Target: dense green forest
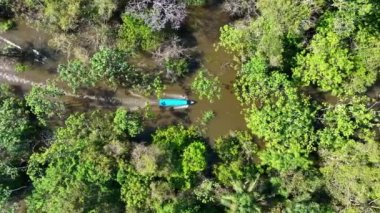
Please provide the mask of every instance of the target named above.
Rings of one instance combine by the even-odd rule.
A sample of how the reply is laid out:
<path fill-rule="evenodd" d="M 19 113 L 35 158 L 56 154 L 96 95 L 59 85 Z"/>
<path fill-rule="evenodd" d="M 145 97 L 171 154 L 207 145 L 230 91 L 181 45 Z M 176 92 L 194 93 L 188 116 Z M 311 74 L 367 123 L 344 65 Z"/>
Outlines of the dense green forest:
<path fill-rule="evenodd" d="M 49 46 L 66 57 L 67 61 L 56 68 L 58 80 L 51 80 L 45 85 L 35 85 L 23 94 L 4 82 L 0 87 L 0 212 L 100 212 L 157 212 L 161 213 L 220 212 L 242 213 L 259 212 L 311 213 L 324 212 L 380 212 L 380 106 L 379 90 L 369 95 L 379 84 L 380 60 L 380 0 L 139 0 L 0 0 L 0 30 L 4 32 L 15 27 L 20 20 L 51 35 Z M 68 94 L 77 94 L 102 84 L 111 88 L 121 88 L 145 96 L 160 98 L 168 85 L 180 82 L 192 75 L 191 92 L 201 99 L 214 102 L 222 98 L 220 79 L 199 64 L 196 54 L 186 40 L 186 26 L 189 12 L 198 8 L 218 8 L 228 15 L 230 22 L 220 28 L 219 42 L 214 44 L 216 51 L 226 51 L 234 60 L 233 67 L 237 74 L 232 89 L 241 106 L 247 129 L 233 132 L 212 140 L 206 134 L 208 122 L 218 116 L 207 110 L 197 121 L 190 124 L 177 123 L 159 127 L 154 125 L 155 114 L 149 106 L 135 111 L 127 108 L 71 110 L 62 98 Z M 8 47 L 1 50 L 1 57 L 12 58 L 17 61 L 16 72 L 27 72 L 19 56 L 23 51 Z M 139 64 L 144 59 L 161 71 L 154 72 Z M 67 92 L 57 86 L 59 80 L 71 88 Z"/>

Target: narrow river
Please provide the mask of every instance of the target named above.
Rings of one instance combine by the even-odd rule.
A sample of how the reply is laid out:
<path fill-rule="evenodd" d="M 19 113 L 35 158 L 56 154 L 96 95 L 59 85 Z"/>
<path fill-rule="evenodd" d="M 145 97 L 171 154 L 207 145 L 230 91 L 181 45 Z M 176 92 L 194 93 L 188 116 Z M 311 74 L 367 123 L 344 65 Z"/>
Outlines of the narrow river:
<path fill-rule="evenodd" d="M 241 113 L 242 109 L 239 103 L 233 93 L 233 83 L 237 72 L 232 67 L 233 59 L 232 55 L 226 54 L 223 50 L 215 51 L 215 44 L 219 41 L 220 27 L 221 27 L 229 22 L 229 17 L 218 8 L 212 9 L 195 10 L 190 17 L 193 17 L 189 21 L 195 30 L 193 34 L 197 42 L 197 47 L 201 54 L 202 58 L 202 65 L 210 72 L 219 77 L 222 84 L 222 95 L 220 100 L 210 103 L 207 101 L 198 100 L 198 104 L 193 107 L 190 112 L 190 118 L 193 119 L 200 117 L 201 113 L 207 110 L 213 110 L 216 114 L 215 119 L 211 121 L 208 127 L 208 136 L 213 139 L 219 136 L 224 135 L 233 130 L 241 130 L 245 129 L 245 122 Z M 188 79 L 187 86 L 191 81 L 193 79 Z"/>
<path fill-rule="evenodd" d="M 222 12 L 220 8 L 215 7 L 213 8 L 199 8 L 190 11 L 186 29 L 188 33 L 184 36 L 193 39 L 196 43 L 195 49 L 200 53 L 200 57 L 201 65 L 210 72 L 219 77 L 222 83 L 222 94 L 221 99 L 211 103 L 205 100 L 198 100 L 196 96 L 188 92 L 194 76 L 189 76 L 180 84 L 172 85 L 168 86 L 165 94 L 186 95 L 193 99 L 198 103 L 185 110 L 164 110 L 154 107 L 158 117 L 155 126 L 162 126 L 172 123 L 182 123 L 189 124 L 194 122 L 201 116 L 203 112 L 210 110 L 214 112 L 216 116 L 209 124 L 207 129 L 206 136 L 212 140 L 218 137 L 226 134 L 233 130 L 240 130 L 245 129 L 245 123 L 241 112 L 241 108 L 233 93 L 232 85 L 235 78 L 236 71 L 231 68 L 232 60 L 232 56 L 227 54 L 223 50 L 215 51 L 215 45 L 218 41 L 220 27 L 229 22 L 228 16 Z M 56 79 L 56 69 L 59 63 L 65 63 L 66 59 L 48 47 L 49 34 L 33 29 L 27 24 L 21 22 L 17 24 L 17 28 L 2 34 L 1 36 L 25 48 L 36 49 L 48 57 L 44 64 L 37 63 L 31 64 L 31 70 L 20 74 L 15 72 L 12 68 L 15 64 L 4 60 L 0 61 L 1 65 L 0 70 L 0 82 L 5 82 L 19 87 L 24 91 L 29 89 L 32 83 L 44 83 L 49 79 Z M 79 97 L 68 96 L 64 97 L 69 109 L 76 111 L 82 111 L 87 110 L 92 107 L 107 107 L 124 106 L 130 109 L 136 109 L 145 105 L 147 101 L 154 104 L 155 100 L 145 98 L 131 97 L 125 90 L 121 89 L 115 91 L 98 88 L 86 91 L 86 94 Z M 70 91 L 64 83 L 58 81 L 58 86 L 66 91 Z M 15 75 L 14 79 L 9 79 Z"/>

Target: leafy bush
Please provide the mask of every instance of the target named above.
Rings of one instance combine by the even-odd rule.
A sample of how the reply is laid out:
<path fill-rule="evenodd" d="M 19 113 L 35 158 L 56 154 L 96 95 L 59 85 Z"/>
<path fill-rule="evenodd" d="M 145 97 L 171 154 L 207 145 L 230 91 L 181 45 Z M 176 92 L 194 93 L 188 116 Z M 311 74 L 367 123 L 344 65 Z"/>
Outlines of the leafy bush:
<path fill-rule="evenodd" d="M 205 145 L 201 142 L 193 142 L 184 150 L 183 155 L 182 165 L 183 171 L 186 176 L 190 175 L 195 172 L 199 172 L 204 170 L 206 167 L 206 162 L 205 155 L 206 149 Z"/>
<path fill-rule="evenodd" d="M 216 99 L 220 99 L 221 95 L 221 84 L 218 77 L 215 77 L 209 73 L 205 69 L 201 69 L 196 76 L 191 86 L 192 90 L 198 95 L 200 99 L 205 98 L 212 102 Z"/>
<path fill-rule="evenodd" d="M 99 79 L 90 72 L 89 71 L 86 65 L 78 60 L 73 60 L 75 61 L 70 61 L 66 64 L 62 64 L 58 66 L 58 72 L 60 79 L 64 80 L 75 92 L 78 88 L 82 87 L 87 86 L 94 86 Z"/>
<path fill-rule="evenodd" d="M 115 113 L 115 116 L 113 121 L 114 127 L 114 131 L 120 135 L 124 135 L 125 134 L 129 136 L 130 137 L 134 137 L 141 133 L 143 131 L 142 122 L 142 121 L 139 115 L 131 112 L 129 112 L 125 109 L 121 108 L 118 108 Z"/>
<path fill-rule="evenodd" d="M 44 86 L 34 86 L 25 98 L 26 101 L 32 112 L 43 125 L 47 125 L 47 121 L 53 117 L 61 117 L 65 109 L 63 102 L 59 99 L 64 95 L 63 91 L 59 89 L 54 85 L 49 83 L 48 85 Z"/>
<path fill-rule="evenodd" d="M 15 25 L 16 25 L 14 21 L 10 20 L 2 20 L 4 21 L 0 21 L 0 32 L 5 32 L 15 27 Z"/>
<path fill-rule="evenodd" d="M 160 33 L 154 32 L 149 26 L 145 25 L 143 21 L 137 18 L 135 18 L 129 15 L 123 15 L 122 19 L 123 23 L 119 30 L 118 35 L 119 40 L 118 41 L 118 47 L 124 50 L 133 52 L 137 50 L 151 51 L 155 49 L 159 46 L 161 39 Z"/>
<path fill-rule="evenodd" d="M 88 21 L 96 24 L 101 23 L 108 20 L 111 16 L 116 8 L 116 3 L 112 0 L 97 1 L 79 0 L 45 0 L 43 5 L 39 2 L 33 0 L 29 0 L 29 5 L 35 9 L 39 9 L 43 11 L 44 17 L 45 18 L 41 21 L 56 31 L 63 31 L 68 32 L 68 31 L 77 29 L 81 25 Z"/>
<path fill-rule="evenodd" d="M 136 73 L 134 68 L 127 63 L 126 60 L 127 55 L 125 52 L 115 49 L 106 48 L 102 48 L 94 54 L 90 60 L 90 67 L 91 75 L 96 79 L 101 79 L 108 80 L 115 88 L 118 84 L 123 86 L 130 87 L 135 84 L 139 82 L 139 74 Z"/>
<path fill-rule="evenodd" d="M 29 70 L 30 68 L 28 65 L 20 63 L 17 63 L 15 66 L 15 71 L 19 73 L 25 72 Z"/>
<path fill-rule="evenodd" d="M 169 59 L 166 61 L 165 62 L 164 66 L 165 66 L 167 77 L 168 77 L 174 81 L 175 80 L 184 76 L 189 71 L 188 66 L 189 66 L 187 60 L 183 58 L 179 59 Z"/>

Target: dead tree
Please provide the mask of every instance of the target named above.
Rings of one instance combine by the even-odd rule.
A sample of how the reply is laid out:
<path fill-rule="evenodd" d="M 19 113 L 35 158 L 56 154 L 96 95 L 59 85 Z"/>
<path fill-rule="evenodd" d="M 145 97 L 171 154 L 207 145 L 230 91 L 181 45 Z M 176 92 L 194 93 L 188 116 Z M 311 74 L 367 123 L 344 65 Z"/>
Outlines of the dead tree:
<path fill-rule="evenodd" d="M 179 0 L 133 0 L 127 5 L 126 12 L 135 17 L 141 19 L 149 26 L 156 30 L 160 30 L 166 27 L 170 27 L 174 29 L 179 29 L 186 16 L 186 5 L 183 1 Z"/>
<path fill-rule="evenodd" d="M 160 48 L 159 48 L 153 53 L 153 57 L 157 63 L 161 64 L 161 65 L 170 59 L 188 58 L 192 50 L 193 49 L 187 48 L 185 48 L 181 43 L 179 38 L 177 37 L 173 37 L 173 38 L 162 44 Z"/>
<path fill-rule="evenodd" d="M 256 0 L 226 0 L 223 5 L 224 10 L 227 12 L 232 16 L 244 17 L 246 16 L 251 17 L 257 15 L 256 10 Z"/>
<path fill-rule="evenodd" d="M 191 53 L 193 50 L 191 48 L 187 48 L 182 45 L 179 38 L 177 37 L 173 37 L 173 38 L 162 44 L 160 48 L 159 48 L 153 53 L 153 57 L 156 62 L 162 67 L 165 69 L 166 77 L 166 78 L 170 79 L 174 81 L 179 77 L 181 77 L 181 74 L 179 74 L 169 66 L 167 66 L 167 63 L 171 61 L 176 61 L 185 59 L 187 62 L 190 57 Z"/>

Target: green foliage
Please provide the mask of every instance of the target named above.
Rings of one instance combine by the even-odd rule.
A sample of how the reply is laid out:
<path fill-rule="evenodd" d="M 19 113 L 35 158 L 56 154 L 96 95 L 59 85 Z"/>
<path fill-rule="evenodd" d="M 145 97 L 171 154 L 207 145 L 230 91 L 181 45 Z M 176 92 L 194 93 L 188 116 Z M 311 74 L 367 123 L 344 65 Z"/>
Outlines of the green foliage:
<path fill-rule="evenodd" d="M 164 87 L 160 78 L 155 75 L 149 74 L 144 74 L 138 71 L 127 62 L 127 54 L 124 52 L 116 49 L 106 48 L 102 48 L 92 56 L 88 65 L 84 64 L 77 60 L 70 62 L 66 65 L 59 65 L 58 71 L 61 79 L 67 82 L 68 84 L 74 91 L 81 87 L 88 86 L 94 86 L 98 82 L 104 80 L 108 81 L 112 87 L 122 86 L 128 89 L 136 89 L 148 94 L 156 93 L 157 95 L 161 94 Z"/>
<path fill-rule="evenodd" d="M 118 35 L 119 38 L 118 43 L 118 47 L 124 50 L 133 52 L 137 50 L 151 51 L 155 49 L 159 46 L 161 39 L 160 34 L 154 31 L 141 20 L 133 17 L 129 15 L 123 15 L 122 19 L 123 23 L 119 30 Z"/>
<path fill-rule="evenodd" d="M 206 149 L 205 145 L 201 142 L 194 142 L 191 144 L 184 150 L 183 155 L 182 165 L 184 174 L 186 175 L 190 175 L 191 173 L 203 171 L 206 167 L 206 162 L 205 155 Z"/>
<path fill-rule="evenodd" d="M 254 48 L 252 43 L 248 41 L 249 39 L 249 29 L 246 27 L 236 27 L 228 25 L 224 25 L 220 30 L 221 32 L 219 45 L 227 50 L 227 51 L 232 52 L 242 57 L 249 57 L 246 52 L 253 52 L 253 48 Z M 239 23 L 235 24 L 238 25 Z"/>
<path fill-rule="evenodd" d="M 379 47 L 378 32 L 373 31 L 373 26 L 379 25 L 378 18 L 376 21 L 377 12 L 380 7 L 379 3 L 373 2 L 368 0 L 347 2 L 336 0 L 333 5 L 337 9 L 332 12 L 326 13 L 322 20 L 321 25 L 317 28 L 318 32 L 313 38 L 307 50 L 298 55 L 297 60 L 298 65 L 294 70 L 294 76 L 299 79 L 307 86 L 311 83 L 316 84 L 324 91 L 331 91 L 332 95 L 343 96 L 351 96 L 356 94 L 365 92 L 367 87 L 375 83 L 378 73 L 378 69 L 380 65 L 377 55 L 380 53 Z"/>
<path fill-rule="evenodd" d="M 186 59 L 182 58 L 178 59 L 169 59 L 165 61 L 164 65 L 167 73 L 171 78 L 174 82 L 177 78 L 182 78 L 186 74 L 189 72 L 189 65 Z"/>
<path fill-rule="evenodd" d="M 115 116 L 113 122 L 114 130 L 118 135 L 122 135 L 126 134 L 131 137 L 134 137 L 141 133 L 143 130 L 141 117 L 137 114 L 129 112 L 126 110 L 122 108 L 118 108 L 115 113 Z"/>
<path fill-rule="evenodd" d="M 112 182 L 116 177 L 116 172 L 117 164 L 112 156 L 119 156 L 123 154 L 113 150 L 113 153 L 108 154 L 106 147 L 111 146 L 117 142 L 117 134 L 112 131 L 112 115 L 108 114 L 101 116 L 98 112 L 87 115 L 72 115 L 66 121 L 66 126 L 58 129 L 54 140 L 51 147 L 40 153 L 35 153 L 31 156 L 28 167 L 28 174 L 33 183 L 34 189 L 33 193 L 27 199 L 29 212 L 49 212 L 52 208 L 59 212 L 95 211 L 93 212 L 116 211 L 121 207 L 118 198 L 118 192 L 114 190 Z"/>
<path fill-rule="evenodd" d="M 220 99 L 221 95 L 221 84 L 218 77 L 214 77 L 212 74 L 208 73 L 205 69 L 201 69 L 196 76 L 191 86 L 192 89 L 199 97 L 201 99 L 205 98 L 211 102 L 212 102 L 216 99 Z"/>
<path fill-rule="evenodd" d="M 281 97 L 272 105 L 266 105 L 260 108 L 253 106 L 247 113 L 247 118 L 248 126 L 253 132 L 267 141 L 267 147 L 264 151 L 260 153 L 260 157 L 262 164 L 266 164 L 275 169 L 282 171 L 290 170 L 299 168 L 303 169 L 307 169 L 311 163 L 308 156 L 313 149 L 314 136 L 313 127 L 313 121 L 314 113 L 307 99 L 299 100 L 297 96 L 284 96 L 286 97 Z"/>
<path fill-rule="evenodd" d="M 80 25 L 87 21 L 94 23 L 100 23 L 108 20 L 111 16 L 113 12 L 116 8 L 116 2 L 112 0 L 100 1 L 78 0 L 80 1 L 72 0 L 44 0 L 42 5 L 41 2 L 35 2 L 32 0 L 29 5 L 43 10 L 44 18 L 46 19 L 42 20 L 55 30 L 69 31 L 77 29 Z"/>
<path fill-rule="evenodd" d="M 343 96 L 346 95 L 352 95 L 366 91 L 366 88 L 374 83 L 376 78 L 377 72 L 376 70 L 368 70 L 364 64 L 356 58 L 355 54 L 350 52 L 348 44 L 345 44 L 337 34 L 333 32 L 328 32 L 326 33 L 320 33 L 313 37 L 310 47 L 310 52 L 305 51 L 297 57 L 297 62 L 298 66 L 294 69 L 294 77 L 299 78 L 307 85 L 311 83 L 316 84 L 324 91 L 331 91 L 333 95 Z"/>
<path fill-rule="evenodd" d="M 229 162 L 234 161 L 239 159 L 246 160 L 253 160 L 254 156 L 258 150 L 257 146 L 254 142 L 252 136 L 247 132 L 235 132 L 230 135 L 222 138 L 218 138 L 215 142 L 215 149 L 217 153 L 219 158 L 225 162 Z"/>
<path fill-rule="evenodd" d="M 221 162 L 214 167 L 214 173 L 219 182 L 229 187 L 233 181 L 244 181 L 252 178 L 256 174 L 256 170 L 254 164 L 254 158 L 258 150 L 257 146 L 254 142 L 252 136 L 246 132 L 235 132 L 230 135 L 222 138 L 217 139 L 215 142 L 215 150 Z"/>
<path fill-rule="evenodd" d="M 0 208 L 2 212 L 13 212 L 15 211 L 13 203 L 17 202 L 19 199 L 11 189 L 14 189 L 23 186 L 22 178 L 26 176 L 23 168 L 25 164 L 32 152 L 31 147 L 36 143 L 36 131 L 38 127 L 37 123 L 34 121 L 32 113 L 28 109 L 24 100 L 16 96 L 12 90 L 7 86 L 0 84 Z"/>
<path fill-rule="evenodd" d="M 136 81 L 136 76 L 138 76 L 135 71 L 126 61 L 126 56 L 125 52 L 113 49 L 107 48 L 102 48 L 98 52 L 94 54 L 90 61 L 90 66 L 91 74 L 97 79 L 105 79 L 115 86 L 118 83 L 124 85 L 122 86 L 131 87 Z"/>
<path fill-rule="evenodd" d="M 10 30 L 15 27 L 16 24 L 15 23 L 13 20 L 4 20 L 0 21 L 0 32 L 5 32 L 9 30 Z"/>
<path fill-rule="evenodd" d="M 33 113 L 37 118 L 41 124 L 46 126 L 48 120 L 54 117 L 58 118 L 62 116 L 65 110 L 65 107 L 63 103 L 60 99 L 64 95 L 63 91 L 59 89 L 53 84 L 49 84 L 45 86 L 34 86 L 25 98 L 27 104 L 30 108 Z"/>
<path fill-rule="evenodd" d="M 332 5 L 335 9 L 332 15 L 332 24 L 330 29 L 337 33 L 340 37 L 345 38 L 349 37 L 356 33 L 357 30 L 361 28 L 371 28 L 379 24 L 378 14 L 378 10 L 380 6 L 379 2 L 368 0 L 358 0 L 346 2 L 341 0 L 334 0 Z"/>
<path fill-rule="evenodd" d="M 261 57 L 253 57 L 248 63 L 244 64 L 242 68 L 239 72 L 238 77 L 234 85 L 235 89 L 235 93 L 239 101 L 244 105 L 250 106 L 256 102 L 264 103 L 273 102 L 272 96 L 275 96 L 283 91 L 278 89 L 283 87 L 288 88 L 291 82 L 287 81 L 287 76 L 278 72 L 273 72 L 269 78 L 268 75 L 268 67 L 266 61 Z"/>
<path fill-rule="evenodd" d="M 355 37 L 355 40 L 357 47 L 355 50 L 356 55 L 355 56 L 358 61 L 368 70 L 368 75 L 365 79 L 372 77 L 378 77 L 378 74 L 376 74 L 375 70 L 379 70 L 380 66 L 380 61 L 379 57 L 376 56 L 380 54 L 380 41 L 377 34 L 373 34 L 367 29 L 362 29 L 360 30 L 359 30 Z M 355 84 L 361 83 L 362 82 L 358 80 L 354 80 Z M 357 85 L 353 85 L 351 86 L 355 86 Z"/>
<path fill-rule="evenodd" d="M 220 164 L 214 168 L 214 174 L 215 174 L 218 181 L 222 184 L 227 186 L 231 185 L 231 181 L 238 180 L 244 180 L 250 177 L 254 174 L 255 174 L 255 168 L 252 166 L 247 166 L 249 167 L 244 166 L 244 165 L 243 161 L 239 160 Z"/>
<path fill-rule="evenodd" d="M 6 205 L 11 193 L 10 194 L 10 190 L 6 187 L 5 187 L 2 185 L 0 185 L 0 208 L 2 209 L 6 209 Z"/>
<path fill-rule="evenodd" d="M 312 106 L 307 98 L 297 95 L 296 91 L 292 89 L 284 90 L 285 94 L 276 98 L 278 99 L 272 103 L 267 103 L 260 107 L 254 105 L 251 109 L 247 111 L 247 126 L 257 135 L 264 138 L 265 140 L 273 142 L 278 142 L 280 141 L 289 142 L 293 141 L 299 143 L 311 144 L 312 140 L 314 112 L 313 111 Z"/>
<path fill-rule="evenodd" d="M 334 212 L 332 208 L 331 207 L 320 204 L 313 202 L 297 203 L 299 202 L 290 202 L 286 204 L 286 207 L 284 212 L 289 213 L 318 213 L 322 212 L 327 213 L 332 213 Z"/>
<path fill-rule="evenodd" d="M 167 178 L 172 183 L 175 188 L 189 188 L 194 180 L 197 178 L 197 174 L 205 169 L 206 164 L 205 159 L 205 147 L 201 142 L 199 133 L 195 127 L 186 128 L 182 126 L 171 126 L 166 129 L 156 131 L 153 137 L 153 143 L 164 152 L 161 158 L 165 160 L 161 164 L 161 175 Z"/>
<path fill-rule="evenodd" d="M 259 154 L 263 164 L 267 164 L 271 167 L 282 171 L 300 168 L 306 169 L 311 163 L 308 159 L 309 154 L 313 149 L 313 143 L 315 139 L 314 130 L 313 126 L 314 122 L 315 110 L 309 99 L 298 93 L 293 83 L 289 81 L 285 75 L 276 71 L 269 73 L 266 69 L 264 60 L 259 58 L 255 58 L 243 66 L 242 70 L 239 74 L 239 80 L 235 83 L 236 93 L 239 100 L 244 104 L 251 104 L 250 109 L 246 110 L 246 119 L 248 128 L 256 135 L 265 139 L 267 143 L 267 148 Z"/>
<path fill-rule="evenodd" d="M 160 158 L 162 156 L 162 152 L 155 145 L 147 146 L 140 144 L 136 144 L 133 149 L 132 153 L 131 154 L 131 162 L 135 169 L 137 173 L 138 173 L 144 176 L 154 176 L 159 174 Z"/>
<path fill-rule="evenodd" d="M 164 129 L 152 120 L 150 105 L 144 112 L 134 112 L 121 108 L 111 112 L 98 111 L 91 113 L 71 115 L 63 126 L 55 118 L 63 108 L 61 97 L 64 93 L 52 85 L 32 87 L 24 98 L 16 96 L 9 88 L 0 85 L 0 211 L 8 212 L 16 211 L 13 204 L 25 197 L 28 212 L 157 212 L 161 213 L 208 212 L 377 212 L 380 207 L 380 149 L 377 132 L 379 119 L 378 102 L 374 103 L 363 94 L 377 81 L 380 65 L 380 2 L 373 0 L 246 0 L 238 1 L 228 0 L 223 3 L 234 17 L 233 22 L 222 27 L 218 46 L 235 55 L 236 67 L 240 67 L 234 86 L 235 94 L 243 107 L 248 130 L 232 132 L 206 144 L 206 123 L 216 115 L 210 111 L 205 111 L 202 117 L 190 126 L 168 124 Z M 104 83 L 115 89 L 120 86 L 146 96 L 162 96 L 165 87 L 163 78 L 175 81 L 189 73 L 188 44 L 182 46 L 179 38 L 174 38 L 170 27 L 178 29 L 186 15 L 186 6 L 200 6 L 211 2 L 204 0 L 173 1 L 169 0 L 126 1 L 106 0 L 0 0 L 0 15 L 7 19 L 13 15 L 37 22 L 53 34 L 53 45 L 72 55 L 68 57 L 71 61 L 58 67 L 59 77 L 75 91 Z M 212 102 L 221 97 L 221 81 L 202 68 L 196 75 L 191 87 L 195 94 Z M 199 20 L 200 12 L 220 12 L 212 8 L 187 12 L 202 28 L 195 31 L 195 38 L 207 34 L 226 19 Z M 129 63 L 141 64 L 152 52 L 158 66 L 146 71 L 164 69 L 164 74 L 148 72 L 134 67 Z M 149 135 L 150 129 L 143 130 L 143 120 L 157 129 Z M 143 61 L 130 60 L 134 54 L 143 54 Z M 17 63 L 14 70 L 21 72 L 28 68 Z M 1 22 L 0 28 L 9 28 L 9 22 Z M 368 95 L 376 94 L 378 88 L 374 87 Z M 337 100 L 330 101 L 329 95 L 338 96 Z M 47 134 L 47 128 L 54 130 L 54 135 Z M 118 27 L 116 20 L 122 21 Z"/>
<path fill-rule="evenodd" d="M 273 176 L 270 181 L 276 189 L 278 194 L 289 200 L 294 203 L 308 202 L 312 200 L 314 193 L 320 191 L 322 187 L 323 181 L 319 172 L 311 169 L 305 172 L 299 171 L 293 171 L 279 174 L 277 177 Z"/>
<path fill-rule="evenodd" d="M 15 71 L 19 73 L 22 73 L 28 71 L 30 68 L 28 65 L 20 63 L 17 63 L 15 66 Z"/>
<path fill-rule="evenodd" d="M 0 85 L 0 154 L 1 158 L 0 165 L 3 167 L 0 175 L 8 175 L 15 176 L 12 167 L 17 166 L 28 158 L 31 152 L 30 147 L 32 143 L 35 124 L 32 120 L 31 113 L 27 109 L 25 102 L 21 98 L 16 97 L 8 87 L 4 85 Z"/>
<path fill-rule="evenodd" d="M 327 190 L 338 203 L 348 210 L 348 209 L 353 208 L 358 212 L 369 211 L 375 211 L 380 205 L 379 199 L 380 197 L 380 168 L 377 166 L 380 162 L 380 148 L 378 142 L 358 143 L 349 142 L 345 146 L 338 150 L 334 151 L 326 150 L 322 150 L 321 155 L 323 160 L 323 164 L 321 171 L 324 177 Z"/>
<path fill-rule="evenodd" d="M 87 69 L 86 65 L 79 61 L 79 60 L 76 60 L 68 62 L 68 64 L 62 64 L 58 66 L 58 72 L 60 79 L 64 80 L 75 92 L 78 88 L 82 87 L 87 86 L 94 86 L 95 84 L 99 79 L 95 76 Z"/>
<path fill-rule="evenodd" d="M 191 128 L 187 129 L 183 126 L 181 125 L 179 126 L 171 126 L 166 129 L 161 129 L 155 132 L 153 136 L 153 143 L 159 146 L 161 149 L 166 150 L 170 150 L 174 154 L 179 154 L 178 152 L 182 150 L 187 146 L 193 142 L 200 138 L 200 136 L 198 132 L 197 132 L 195 128 Z"/>
<path fill-rule="evenodd" d="M 121 194 L 122 198 L 126 203 L 127 209 L 131 211 L 146 211 L 153 210 L 157 212 L 182 212 L 182 209 L 190 209 L 195 206 L 190 200 L 186 201 L 182 200 L 184 195 L 182 193 L 186 190 L 190 190 L 190 185 L 195 184 L 196 176 L 206 168 L 206 146 L 200 140 L 198 132 L 193 128 L 188 129 L 182 126 L 172 126 L 166 129 L 161 129 L 156 131 L 153 136 L 153 144 L 149 145 L 135 144 L 131 153 L 131 164 L 119 162 L 119 170 L 117 176 L 117 180 L 121 186 Z"/>
<path fill-rule="evenodd" d="M 210 180 L 206 179 L 196 188 L 194 189 L 194 193 L 197 197 L 197 200 L 199 200 L 203 203 L 205 204 L 209 203 L 216 202 L 217 196 L 218 196 L 216 191 L 220 186 L 219 184 Z"/>
<path fill-rule="evenodd" d="M 200 117 L 198 123 L 199 121 L 200 128 L 202 128 L 206 126 L 211 120 L 215 118 L 216 115 L 215 114 L 212 110 L 208 110 L 208 111 L 203 112 L 202 116 Z"/>
<path fill-rule="evenodd" d="M 323 126 L 325 127 L 318 132 L 321 147 L 326 148 L 330 150 L 334 150 L 339 149 L 343 147 L 348 143 L 357 141 L 358 142 L 369 142 L 374 140 L 375 134 L 373 131 L 373 127 L 375 126 L 375 119 L 376 115 L 374 111 L 368 108 L 366 103 L 367 99 L 359 98 L 353 98 L 352 100 L 346 103 L 340 103 L 336 105 L 332 106 L 327 105 L 327 108 L 322 120 Z"/>
<path fill-rule="evenodd" d="M 18 207 L 16 203 L 12 198 L 11 195 L 13 191 L 9 189 L 10 188 L 5 186 L 1 184 L 0 185 L 0 208 L 2 211 L 2 213 L 12 213 L 17 212 Z"/>
<path fill-rule="evenodd" d="M 311 27 L 312 23 L 310 20 L 313 11 L 318 11 L 323 3 L 323 1 L 310 2 L 300 1 L 290 1 L 282 0 L 273 2 L 269 0 L 261 0 L 257 2 L 256 6 L 259 11 L 259 16 L 251 19 L 237 22 L 231 26 L 223 26 L 221 30 L 220 42 L 219 45 L 236 54 L 244 61 L 255 55 L 265 56 L 270 62 L 271 66 L 280 66 L 283 59 L 283 53 L 287 51 L 284 46 L 284 40 L 301 37 L 303 33 Z"/>
<path fill-rule="evenodd" d="M 142 76 L 142 82 L 139 83 L 139 85 L 135 85 L 134 88 L 135 89 L 139 91 L 143 94 L 149 96 L 154 96 L 157 98 L 161 98 L 166 87 L 160 76 L 150 75 L 151 74 L 146 74 Z"/>
<path fill-rule="evenodd" d="M 0 206 L 1 212 L 8 213 L 15 212 L 15 205 L 19 200 L 18 193 L 12 193 L 25 188 L 23 180 L 26 177 L 24 169 L 25 164 L 28 160 L 32 152 L 32 148 L 37 140 L 36 131 L 38 129 L 38 124 L 34 121 L 33 116 L 28 109 L 24 100 L 16 96 L 10 88 L 0 83 Z"/>
<path fill-rule="evenodd" d="M 128 208 L 140 208 L 144 207 L 146 200 L 149 196 L 150 189 L 148 183 L 148 178 L 137 174 L 130 165 L 124 164 L 119 164 L 119 170 L 117 174 L 117 180 L 121 186 L 121 198 L 125 201 Z"/>
<path fill-rule="evenodd" d="M 233 182 L 232 185 L 234 192 L 226 195 L 221 196 L 221 204 L 227 207 L 227 212 L 236 213 L 234 212 L 245 213 L 255 212 L 253 213 L 261 212 L 261 210 L 259 206 L 255 201 L 256 201 L 258 196 L 256 192 L 255 191 L 254 192 L 256 185 L 258 178 L 254 181 L 248 182 L 244 184 L 240 182 Z"/>

